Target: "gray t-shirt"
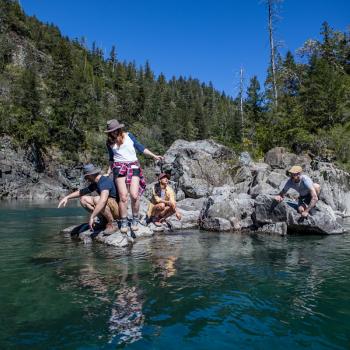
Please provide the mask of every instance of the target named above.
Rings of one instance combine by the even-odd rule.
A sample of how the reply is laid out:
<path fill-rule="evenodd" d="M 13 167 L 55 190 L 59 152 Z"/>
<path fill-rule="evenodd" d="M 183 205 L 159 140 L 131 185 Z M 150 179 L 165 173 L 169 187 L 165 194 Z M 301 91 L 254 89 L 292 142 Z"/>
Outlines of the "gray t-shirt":
<path fill-rule="evenodd" d="M 309 194 L 311 189 L 313 188 L 313 182 L 311 178 L 309 176 L 305 175 L 301 175 L 300 180 L 298 183 L 295 182 L 290 179 L 287 181 L 283 188 L 281 192 L 283 195 L 291 188 L 295 190 L 299 193 L 300 196 L 305 196 Z"/>

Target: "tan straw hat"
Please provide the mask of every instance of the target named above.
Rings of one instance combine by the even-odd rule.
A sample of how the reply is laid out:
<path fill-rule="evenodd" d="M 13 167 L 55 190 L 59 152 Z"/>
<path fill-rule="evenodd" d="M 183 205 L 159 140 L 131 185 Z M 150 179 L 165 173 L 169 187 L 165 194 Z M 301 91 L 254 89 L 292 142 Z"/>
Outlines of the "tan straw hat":
<path fill-rule="evenodd" d="M 292 166 L 291 170 L 290 168 L 288 172 L 291 174 L 297 174 L 302 172 L 302 167 L 297 165 L 293 165 L 295 166 Z"/>

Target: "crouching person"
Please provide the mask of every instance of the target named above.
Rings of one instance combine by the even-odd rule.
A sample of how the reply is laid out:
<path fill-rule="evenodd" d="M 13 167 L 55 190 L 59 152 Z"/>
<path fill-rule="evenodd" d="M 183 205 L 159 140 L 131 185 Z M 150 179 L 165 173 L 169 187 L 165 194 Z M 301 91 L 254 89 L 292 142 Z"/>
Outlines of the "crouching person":
<path fill-rule="evenodd" d="M 84 208 L 91 213 L 89 221 L 89 228 L 93 230 L 95 218 L 100 214 L 106 219 L 107 223 L 103 233 L 110 234 L 116 231 L 117 229 L 113 224 L 113 220 L 119 219 L 119 210 L 117 200 L 117 191 L 113 180 L 106 176 L 101 175 L 101 169 L 97 168 L 92 164 L 88 164 L 83 167 L 83 173 L 84 177 L 90 184 L 85 188 L 76 191 L 64 197 L 58 204 L 58 208 L 66 206 L 69 199 L 80 198 L 80 202 L 83 208 Z M 95 191 L 99 194 L 95 196 L 88 195 Z"/>
<path fill-rule="evenodd" d="M 291 188 L 295 190 L 299 193 L 298 211 L 303 217 L 307 217 L 311 209 L 315 206 L 318 201 L 321 188 L 319 184 L 313 182 L 309 176 L 302 174 L 302 168 L 299 166 L 294 166 L 288 171 L 291 178 L 287 181 L 282 190 L 275 198 L 276 202 L 281 202 L 289 189 Z"/>
<path fill-rule="evenodd" d="M 165 173 L 161 173 L 158 178 L 158 183 L 154 185 L 153 190 L 151 202 L 148 209 L 147 216 L 147 221 L 152 222 L 156 225 L 159 226 L 169 217 L 175 214 L 177 219 L 181 221 L 181 215 L 178 211 L 176 207 L 175 193 L 169 184 L 170 175 Z"/>

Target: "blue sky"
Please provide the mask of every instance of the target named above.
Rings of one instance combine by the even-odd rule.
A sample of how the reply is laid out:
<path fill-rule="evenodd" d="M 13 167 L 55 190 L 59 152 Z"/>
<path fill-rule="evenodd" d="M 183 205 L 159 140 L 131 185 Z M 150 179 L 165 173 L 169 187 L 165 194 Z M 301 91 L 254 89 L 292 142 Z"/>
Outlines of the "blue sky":
<path fill-rule="evenodd" d="M 36 15 L 39 20 L 56 24 L 61 30 L 63 34 L 73 38 L 85 37 L 90 46 L 94 40 L 108 54 L 113 44 L 117 47 L 118 58 L 122 60 L 135 61 L 137 65 L 144 64 L 147 59 L 155 73 L 164 73 L 167 78 L 182 76 L 197 78 L 201 81 L 207 82 L 211 81 L 216 89 L 235 96 L 238 92 L 239 68 L 243 66 L 245 73 L 245 84 L 248 85 L 250 77 L 257 75 L 261 83 L 264 81 L 269 58 L 269 48 L 266 9 L 262 1 L 257 0 L 101 0 L 19 0 L 27 15 Z M 293 52 L 309 38 L 319 38 L 321 23 L 326 20 L 335 29 L 345 31 L 350 24 L 350 0 L 285 0 L 280 7 L 280 18 L 276 25 L 276 38 L 281 44 L 280 50 L 283 54 L 288 49 Z"/>

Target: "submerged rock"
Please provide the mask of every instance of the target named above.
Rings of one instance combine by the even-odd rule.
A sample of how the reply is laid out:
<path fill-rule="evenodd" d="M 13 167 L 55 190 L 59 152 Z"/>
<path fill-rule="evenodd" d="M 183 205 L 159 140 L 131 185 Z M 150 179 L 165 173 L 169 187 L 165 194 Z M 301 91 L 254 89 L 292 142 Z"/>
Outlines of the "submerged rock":
<path fill-rule="evenodd" d="M 119 231 L 108 235 L 104 233 L 103 229 L 97 229 L 93 232 L 89 229 L 88 224 L 85 223 L 77 226 L 71 226 L 62 230 L 62 233 L 70 234 L 74 238 L 83 241 L 85 244 L 90 243 L 94 240 L 98 242 L 117 247 L 123 248 L 133 244 L 135 240 L 144 237 L 148 237 L 154 234 L 150 227 L 139 225 L 139 229 L 137 231 L 133 231 L 129 228 L 128 234 L 123 234 Z"/>

